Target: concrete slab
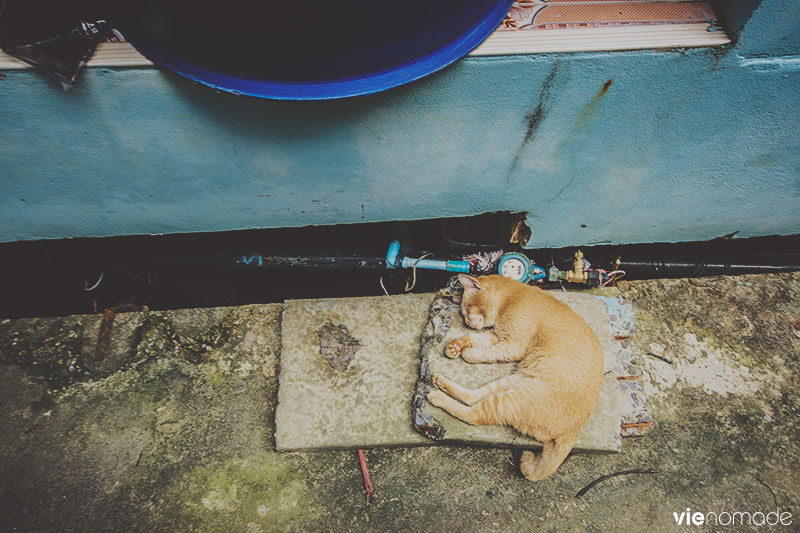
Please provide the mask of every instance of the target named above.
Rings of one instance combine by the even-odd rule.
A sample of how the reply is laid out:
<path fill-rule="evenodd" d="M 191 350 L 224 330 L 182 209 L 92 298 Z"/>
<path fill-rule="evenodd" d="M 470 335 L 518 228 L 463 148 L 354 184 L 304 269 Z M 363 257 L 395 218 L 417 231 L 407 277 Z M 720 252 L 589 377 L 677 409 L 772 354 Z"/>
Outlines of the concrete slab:
<path fill-rule="evenodd" d="M 416 383 L 420 333 L 425 325 L 433 294 L 380 297 L 286 301 L 282 322 L 281 366 L 276 417 L 276 446 L 278 450 L 302 450 L 428 444 L 428 440 L 413 429 L 410 416 L 410 401 Z M 360 347 L 345 370 L 336 370 L 321 353 L 320 331 L 324 333 L 326 324 L 343 325 L 352 337 L 360 342 Z"/>
<path fill-rule="evenodd" d="M 418 374 L 420 335 L 426 325 L 433 294 L 380 297 L 289 301 L 285 305 L 282 324 L 281 372 L 276 415 L 276 446 L 278 450 L 316 450 L 320 449 L 426 445 L 433 442 L 413 429 L 410 411 Z M 599 406 L 580 437 L 576 450 L 595 451 L 618 451 L 620 447 L 616 381 L 613 374 L 608 374 Z M 452 305 L 451 333 L 431 353 L 432 363 L 438 371 L 466 385 L 478 385 L 512 371 L 512 365 L 473 365 L 445 358 L 441 353 L 447 340 L 464 333 L 463 321 L 457 315 L 457 307 Z M 452 442 L 521 447 L 531 447 L 538 443 L 509 428 L 491 426 L 473 427 L 456 420 L 438 409 L 428 406 L 429 411 L 444 422 L 447 431 L 444 442 Z M 585 294 L 558 295 L 583 315 L 602 339 L 608 371 L 613 368 L 616 347 L 611 336 L 605 304 L 601 300 Z M 331 325 L 342 326 L 360 345 L 347 369 L 337 371 L 325 356 L 330 350 L 324 340 Z"/>

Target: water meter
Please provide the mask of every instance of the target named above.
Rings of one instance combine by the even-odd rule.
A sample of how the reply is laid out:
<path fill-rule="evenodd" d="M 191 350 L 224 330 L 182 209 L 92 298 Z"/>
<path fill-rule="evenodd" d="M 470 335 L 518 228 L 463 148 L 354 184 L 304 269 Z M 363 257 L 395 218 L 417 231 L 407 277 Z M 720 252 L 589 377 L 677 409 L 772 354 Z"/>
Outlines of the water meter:
<path fill-rule="evenodd" d="M 525 283 L 536 280 L 546 278 L 546 273 L 544 269 L 535 265 L 528 257 L 523 254 L 515 252 L 511 252 L 503 255 L 498 262 L 498 273 L 503 276 L 518 281 Z"/>

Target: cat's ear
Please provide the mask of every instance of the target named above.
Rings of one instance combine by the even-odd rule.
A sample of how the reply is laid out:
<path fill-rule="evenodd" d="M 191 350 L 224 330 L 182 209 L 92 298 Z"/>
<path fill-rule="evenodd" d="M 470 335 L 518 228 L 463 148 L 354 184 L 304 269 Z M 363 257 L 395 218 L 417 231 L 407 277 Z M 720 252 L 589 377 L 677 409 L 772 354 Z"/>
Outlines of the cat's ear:
<path fill-rule="evenodd" d="M 464 274 L 459 274 L 458 279 L 466 291 L 472 289 L 477 290 L 481 290 L 481 284 L 478 278 Z"/>

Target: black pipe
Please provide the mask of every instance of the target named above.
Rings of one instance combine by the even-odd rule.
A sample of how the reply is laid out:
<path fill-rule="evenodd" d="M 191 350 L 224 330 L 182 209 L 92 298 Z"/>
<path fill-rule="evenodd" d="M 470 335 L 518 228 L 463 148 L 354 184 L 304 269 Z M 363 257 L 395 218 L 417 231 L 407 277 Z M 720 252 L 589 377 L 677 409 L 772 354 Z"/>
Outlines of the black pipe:
<path fill-rule="evenodd" d="M 744 257 L 704 257 L 671 259 L 661 258 L 623 258 L 617 268 L 626 272 L 626 278 L 633 279 L 667 277 L 686 278 L 711 276 L 785 272 L 800 271 L 800 258 L 795 256 L 776 256 L 762 257 L 756 262 L 748 262 Z"/>
<path fill-rule="evenodd" d="M 222 268 L 271 269 L 291 269 L 295 268 L 308 269 L 386 269 L 385 257 L 378 253 L 330 251 L 284 251 L 274 250 L 259 252 L 249 251 L 231 251 L 207 254 L 196 252 L 170 253 L 158 253 L 151 256 L 147 264 L 153 268 Z"/>
<path fill-rule="evenodd" d="M 386 257 L 367 256 L 356 253 L 340 252 L 329 252 L 323 255 L 319 254 L 312 255 L 272 253 L 262 254 L 244 254 L 236 259 L 236 265 L 240 267 L 261 268 L 323 268 L 346 269 L 386 269 Z"/>
<path fill-rule="evenodd" d="M 625 270 L 625 279 L 682 278 L 800 271 L 800 257 L 798 236 L 785 237 L 768 237 L 738 240 L 732 239 L 687 243 L 660 243 L 629 245 L 605 245 L 523 251 L 539 266 L 554 266 L 560 270 L 572 269 L 575 252 L 580 249 L 594 269 Z"/>
<path fill-rule="evenodd" d="M 164 252 L 152 254 L 147 264 L 152 268 L 235 268 L 258 269 L 359 269 L 382 270 L 386 268 L 386 258 L 380 251 L 322 251 L 272 250 L 261 252 L 247 250 L 210 253 L 194 252 L 168 253 Z M 612 255 L 605 249 L 602 254 L 586 254 L 586 258 L 591 261 L 595 268 L 619 269 L 626 271 L 626 279 L 644 279 L 664 277 L 678 278 L 800 271 L 800 256 L 789 254 L 758 254 L 754 256 L 701 256 L 672 258 L 660 257 L 623 257 L 618 266 L 613 265 Z M 571 262 L 563 259 L 556 265 L 560 268 L 571 268 Z M 531 256 L 539 255 L 532 251 Z"/>

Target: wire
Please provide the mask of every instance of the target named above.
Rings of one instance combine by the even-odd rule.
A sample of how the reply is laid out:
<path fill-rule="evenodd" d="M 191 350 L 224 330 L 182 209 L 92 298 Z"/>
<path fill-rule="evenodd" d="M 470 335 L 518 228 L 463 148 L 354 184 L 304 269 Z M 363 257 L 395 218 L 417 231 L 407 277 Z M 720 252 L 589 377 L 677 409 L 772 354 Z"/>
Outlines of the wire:
<path fill-rule="evenodd" d="M 384 283 L 383 282 L 383 276 L 381 276 L 380 275 L 379 280 L 380 285 L 384 292 L 386 296 L 388 296 L 390 295 L 385 287 Z"/>
<path fill-rule="evenodd" d="M 88 280 L 85 281 L 85 284 L 84 289 L 87 291 L 91 291 L 97 288 L 100 284 L 103 279 L 104 275 L 104 270 L 100 268 L 100 275 L 96 282 L 90 287 L 88 285 Z"/>
<path fill-rule="evenodd" d="M 610 272 L 604 271 L 600 271 L 609 275 L 609 279 L 604 282 L 599 286 L 603 287 L 607 286 L 609 283 L 614 282 L 619 279 L 625 275 L 625 271 L 621 270 L 615 270 Z"/>
<path fill-rule="evenodd" d="M 409 287 L 408 280 L 406 283 L 405 292 L 409 292 L 415 287 L 416 281 L 416 274 L 417 264 L 423 259 L 429 256 L 433 255 L 431 252 L 424 254 L 415 261 L 412 267 L 412 275 L 413 277 L 411 285 Z"/>
<path fill-rule="evenodd" d="M 118 269 L 122 271 L 128 270 L 133 267 L 131 266 L 126 266 L 120 265 L 119 260 L 118 262 L 117 257 L 115 254 L 112 259 L 114 266 Z"/>

